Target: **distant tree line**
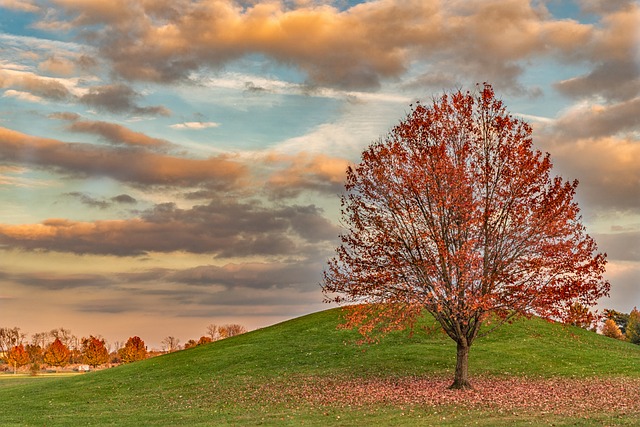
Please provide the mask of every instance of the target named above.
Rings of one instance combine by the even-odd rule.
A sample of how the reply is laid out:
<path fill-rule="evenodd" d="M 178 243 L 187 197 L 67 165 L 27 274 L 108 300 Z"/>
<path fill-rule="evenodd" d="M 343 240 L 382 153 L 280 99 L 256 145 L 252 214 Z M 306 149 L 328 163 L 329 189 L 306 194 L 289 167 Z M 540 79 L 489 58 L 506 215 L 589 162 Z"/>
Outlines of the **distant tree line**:
<path fill-rule="evenodd" d="M 627 341 L 640 346 L 640 312 L 635 306 L 634 309 L 628 314 L 609 309 L 604 310 L 604 320 L 602 328 L 602 333 L 607 336 L 617 339 Z"/>
<path fill-rule="evenodd" d="M 566 319 L 565 323 L 569 324 L 593 331 L 597 331 L 606 336 L 635 344 L 640 345 L 640 312 L 635 306 L 630 313 L 625 313 L 610 309 L 605 309 L 601 315 L 596 315 L 587 308 L 578 303 L 576 303 L 569 307 L 569 314 Z"/>
<path fill-rule="evenodd" d="M 117 342 L 112 346 L 108 345 L 103 337 L 92 335 L 79 339 L 67 329 L 63 328 L 54 329 L 48 332 L 39 332 L 31 335 L 31 339 L 27 341 L 27 334 L 21 331 L 20 327 L 0 327 L 0 362 L 6 363 L 6 368 L 15 371 L 29 364 L 32 374 L 36 374 L 43 368 L 63 369 L 69 365 L 87 365 L 94 368 L 108 364 L 113 365 L 124 363 L 129 363 L 167 352 L 171 352 L 197 346 L 244 333 L 247 328 L 238 324 L 229 324 L 218 326 L 212 323 L 207 328 L 207 334 L 196 340 L 191 339 L 185 343 L 184 347 L 179 346 L 180 340 L 171 336 L 166 337 L 162 342 L 164 352 L 150 352 L 142 339 L 137 336 L 130 337 L 124 344 Z"/>
<path fill-rule="evenodd" d="M 184 349 L 192 348 L 193 347 L 210 343 L 218 340 L 227 338 L 248 332 L 244 326 L 237 324 L 229 324 L 221 325 L 209 324 L 207 327 L 206 334 L 202 336 L 197 340 L 191 339 L 184 344 Z M 168 352 L 174 351 L 180 349 L 178 342 L 174 337 L 169 336 L 163 340 L 163 344 Z"/>

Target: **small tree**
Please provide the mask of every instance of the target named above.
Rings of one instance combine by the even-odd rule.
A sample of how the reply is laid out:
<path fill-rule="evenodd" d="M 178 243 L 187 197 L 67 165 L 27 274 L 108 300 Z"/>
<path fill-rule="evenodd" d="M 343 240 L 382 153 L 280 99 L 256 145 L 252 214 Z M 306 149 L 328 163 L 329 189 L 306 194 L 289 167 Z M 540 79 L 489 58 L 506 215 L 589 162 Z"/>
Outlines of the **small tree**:
<path fill-rule="evenodd" d="M 19 327 L 10 328 L 6 327 L 0 327 L 0 354 L 7 354 L 13 347 L 21 345 L 27 334 L 22 333 Z"/>
<path fill-rule="evenodd" d="M 22 343 L 20 345 L 12 347 L 9 351 L 6 356 L 6 360 L 8 364 L 14 368 L 14 373 L 16 373 L 17 369 L 31 362 L 29 356 Z"/>
<path fill-rule="evenodd" d="M 634 344 L 640 344 L 640 311 L 635 307 L 629 314 L 629 316 L 625 334 L 626 340 Z"/>
<path fill-rule="evenodd" d="M 129 338 L 124 347 L 118 350 L 118 354 L 123 363 L 128 363 L 145 359 L 147 358 L 147 350 L 145 344 L 143 340 L 137 336 Z"/>
<path fill-rule="evenodd" d="M 602 330 L 602 334 L 609 337 L 620 340 L 625 339 L 620 329 L 613 319 L 606 319 L 603 326 Z"/>
<path fill-rule="evenodd" d="M 43 361 L 44 353 L 44 349 L 39 345 L 31 344 L 25 345 L 25 349 L 28 353 L 32 362 L 35 363 L 42 363 Z"/>
<path fill-rule="evenodd" d="M 227 324 L 219 327 L 218 329 L 219 337 L 222 339 L 227 338 L 245 333 L 247 331 L 245 327 L 241 325 L 237 324 Z"/>
<path fill-rule="evenodd" d="M 88 338 L 82 338 L 82 357 L 84 362 L 94 368 L 109 361 L 109 354 L 105 344 L 105 340 L 92 336 Z"/>
<path fill-rule="evenodd" d="M 569 307 L 569 312 L 566 319 L 565 318 L 565 323 L 585 329 L 589 329 L 596 319 L 594 315 L 589 309 L 578 302 L 576 302 Z"/>
<path fill-rule="evenodd" d="M 71 352 L 67 346 L 57 337 L 52 343 L 48 345 L 46 350 L 45 350 L 43 359 L 45 363 L 51 366 L 60 367 L 64 367 L 69 363 L 71 356 Z"/>
<path fill-rule="evenodd" d="M 179 349 L 179 344 L 180 340 L 178 338 L 171 336 L 166 336 L 162 341 L 162 343 L 167 352 L 173 352 Z"/>
<path fill-rule="evenodd" d="M 184 348 L 185 350 L 191 348 L 196 347 L 198 344 L 198 342 L 193 339 L 190 339 L 185 343 Z"/>
<path fill-rule="evenodd" d="M 209 324 L 207 327 L 207 334 L 211 339 L 213 341 L 220 339 L 219 328 L 217 325 L 213 324 Z"/>
<path fill-rule="evenodd" d="M 348 169 L 342 205 L 343 223 L 349 227 L 325 273 L 323 289 L 328 302 L 348 303 L 346 327 L 356 327 L 367 337 L 412 325 L 423 311 L 429 311 L 458 348 L 452 388 L 469 388 L 468 361 L 469 350 L 489 315 L 496 315 L 504 321 L 516 315 L 536 316 L 565 321 L 570 306 L 577 302 L 588 308 L 609 292 L 609 283 L 603 279 L 607 255 L 596 253 L 596 243 L 585 232 L 574 196 L 578 183 L 551 176 L 550 155 L 533 150 L 530 125 L 509 115 L 490 85 L 486 85 L 478 94 L 458 92 L 444 95 L 428 106 L 420 104 L 384 139 L 373 143 L 362 155 L 361 163 Z"/>
<path fill-rule="evenodd" d="M 612 319 L 616 324 L 624 335 L 626 331 L 626 327 L 629 319 L 629 314 L 620 312 L 610 309 L 605 309 L 603 313 L 606 319 Z"/>
<path fill-rule="evenodd" d="M 213 340 L 208 336 L 201 336 L 197 343 L 197 345 L 204 345 L 213 342 Z"/>

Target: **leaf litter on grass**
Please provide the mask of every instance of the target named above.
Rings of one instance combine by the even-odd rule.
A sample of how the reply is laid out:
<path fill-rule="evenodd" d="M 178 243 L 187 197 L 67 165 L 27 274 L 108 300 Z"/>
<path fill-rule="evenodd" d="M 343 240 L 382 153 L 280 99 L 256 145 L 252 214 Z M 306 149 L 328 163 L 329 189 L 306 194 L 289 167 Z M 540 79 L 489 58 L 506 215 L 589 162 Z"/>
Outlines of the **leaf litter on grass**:
<path fill-rule="evenodd" d="M 430 376 L 425 377 L 377 378 L 349 378 L 297 377 L 273 379 L 251 389 L 244 390 L 242 398 L 268 405 L 305 405 L 317 407 L 360 407 L 374 405 L 449 407 L 453 406 L 466 409 L 494 410 L 500 413 L 513 411 L 570 416 L 581 416 L 592 413 L 640 414 L 640 379 L 619 377 L 613 378 L 573 378 L 475 377 L 472 390 L 449 390 L 450 378 Z"/>

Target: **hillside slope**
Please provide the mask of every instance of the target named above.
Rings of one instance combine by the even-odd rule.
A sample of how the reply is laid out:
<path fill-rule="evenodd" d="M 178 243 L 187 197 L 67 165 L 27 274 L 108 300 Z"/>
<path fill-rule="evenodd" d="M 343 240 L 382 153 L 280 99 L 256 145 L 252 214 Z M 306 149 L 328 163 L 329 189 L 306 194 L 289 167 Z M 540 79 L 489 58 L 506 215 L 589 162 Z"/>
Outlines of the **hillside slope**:
<path fill-rule="evenodd" d="M 68 378 L 37 380 L 18 386 L 0 385 L 2 425 L 168 425 L 184 423 L 208 425 L 243 424 L 241 413 L 246 410 L 250 420 L 255 420 L 256 412 L 265 411 L 270 406 L 256 403 L 255 398 L 268 398 L 269 390 L 264 385 L 274 381 L 281 383 L 309 378 L 395 378 L 413 376 L 451 376 L 455 362 L 455 344 L 440 332 L 420 329 L 411 336 L 406 332 L 391 334 L 378 344 L 359 346 L 353 343 L 358 337 L 355 332 L 336 329 L 339 319 L 339 310 L 326 310 L 215 343 L 111 369 Z M 537 318 L 504 326 L 473 345 L 470 357 L 471 376 L 484 376 L 603 377 L 616 376 L 640 378 L 640 347 L 617 341 L 581 329 L 550 323 Z M 428 324 L 433 321 L 427 318 L 423 323 Z"/>

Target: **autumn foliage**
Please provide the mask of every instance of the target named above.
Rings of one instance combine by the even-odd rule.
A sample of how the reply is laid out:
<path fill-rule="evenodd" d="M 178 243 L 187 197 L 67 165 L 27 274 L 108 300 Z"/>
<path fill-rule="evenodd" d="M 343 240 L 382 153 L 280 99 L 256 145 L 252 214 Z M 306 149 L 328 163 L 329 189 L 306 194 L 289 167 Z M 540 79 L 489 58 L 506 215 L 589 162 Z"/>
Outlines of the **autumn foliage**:
<path fill-rule="evenodd" d="M 105 346 L 105 341 L 91 335 L 89 338 L 82 338 L 82 354 L 84 363 L 94 367 L 108 362 L 109 358 L 109 354 Z"/>
<path fill-rule="evenodd" d="M 44 353 L 43 358 L 43 362 L 51 366 L 62 367 L 66 366 L 69 362 L 71 357 L 71 352 L 67 346 L 63 344 L 59 338 L 56 338 L 52 343 L 48 345 Z"/>
<path fill-rule="evenodd" d="M 410 326 L 424 310 L 432 313 L 446 334 L 457 343 L 457 361 L 453 388 L 468 388 L 468 350 L 480 333 L 481 324 L 493 313 L 504 321 L 515 315 L 536 315 L 564 321 L 570 316 L 570 307 L 577 302 L 587 308 L 609 292 L 609 284 L 603 278 L 607 256 L 598 253 L 594 240 L 585 233 L 577 204 L 572 200 L 578 183 L 551 176 L 551 156 L 532 149 L 531 129 L 528 124 L 509 115 L 490 85 L 485 84 L 478 93 L 458 92 L 444 95 L 429 105 L 417 104 L 408 115 L 385 139 L 375 142 L 363 153 L 361 163 L 347 169 L 346 192 L 342 199 L 342 222 L 349 227 L 325 273 L 323 287 L 327 301 L 348 304 L 346 327 L 356 327 L 367 337 Z"/>
<path fill-rule="evenodd" d="M 147 358 L 147 350 L 144 342 L 139 336 L 135 336 L 129 338 L 124 347 L 118 350 L 118 354 L 120 358 L 124 363 L 128 363 L 136 361 L 143 360 Z"/>
<path fill-rule="evenodd" d="M 5 358 L 7 363 L 15 369 L 19 368 L 29 363 L 30 359 L 29 355 L 22 344 L 20 344 L 11 348 L 7 354 Z"/>
<path fill-rule="evenodd" d="M 625 335 L 626 336 L 626 340 L 634 344 L 640 344 L 640 311 L 635 307 L 629 314 Z"/>
<path fill-rule="evenodd" d="M 611 319 L 606 319 L 603 325 L 602 334 L 609 337 L 620 340 L 624 338 L 623 334 L 617 324 Z"/>

